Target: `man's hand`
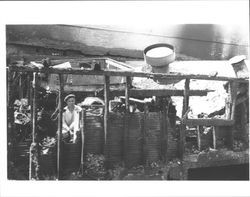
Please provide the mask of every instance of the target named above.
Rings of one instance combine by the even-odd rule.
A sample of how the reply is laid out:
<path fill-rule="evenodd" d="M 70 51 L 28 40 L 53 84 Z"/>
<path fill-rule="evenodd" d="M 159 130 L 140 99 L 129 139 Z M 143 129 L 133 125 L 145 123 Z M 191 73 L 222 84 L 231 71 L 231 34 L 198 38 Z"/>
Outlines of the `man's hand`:
<path fill-rule="evenodd" d="M 64 139 L 69 137 L 69 132 L 63 132 L 62 135 L 63 140 Z"/>

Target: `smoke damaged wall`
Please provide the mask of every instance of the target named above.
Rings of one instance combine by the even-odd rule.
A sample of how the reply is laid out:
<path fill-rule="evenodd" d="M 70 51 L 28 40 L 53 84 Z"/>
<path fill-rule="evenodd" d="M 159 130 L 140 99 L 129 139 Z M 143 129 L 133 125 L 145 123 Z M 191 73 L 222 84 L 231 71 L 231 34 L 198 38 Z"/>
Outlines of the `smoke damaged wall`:
<path fill-rule="evenodd" d="M 249 33 L 240 32 L 236 27 L 229 30 L 221 26 L 206 24 L 188 24 L 184 25 L 174 25 L 156 30 L 149 29 L 138 32 L 132 32 L 127 29 L 117 28 L 115 27 L 111 28 L 75 26 L 65 25 L 6 25 L 7 54 L 14 54 L 15 50 L 12 49 L 19 45 L 33 46 L 64 51 L 72 51 L 74 55 L 76 53 L 88 55 L 109 56 L 109 55 L 130 57 L 135 58 L 143 58 L 143 49 L 149 45 L 157 43 L 168 43 L 174 45 L 177 53 L 205 60 L 223 60 L 228 59 L 236 55 L 244 55 L 248 56 L 248 49 L 249 45 L 248 41 Z"/>

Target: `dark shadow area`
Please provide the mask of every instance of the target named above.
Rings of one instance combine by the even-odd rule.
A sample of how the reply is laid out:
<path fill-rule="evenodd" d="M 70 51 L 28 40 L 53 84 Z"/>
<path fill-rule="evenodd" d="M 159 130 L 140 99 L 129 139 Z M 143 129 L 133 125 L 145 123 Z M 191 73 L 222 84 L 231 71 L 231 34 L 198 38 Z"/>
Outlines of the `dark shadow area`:
<path fill-rule="evenodd" d="M 179 44 L 179 52 L 189 56 L 191 56 L 205 60 L 223 60 L 228 59 L 234 56 L 243 54 L 248 56 L 248 52 L 247 50 L 248 46 L 248 42 L 244 39 L 241 38 L 243 33 L 235 27 L 229 33 L 225 27 L 220 25 L 210 24 L 186 24 L 181 26 L 180 24 L 178 34 L 177 32 L 176 36 L 183 40 Z"/>
<path fill-rule="evenodd" d="M 225 166 L 215 167 L 201 168 L 189 169 L 188 172 L 188 180 L 249 180 L 249 164 L 243 164 L 239 165 L 235 165 Z"/>

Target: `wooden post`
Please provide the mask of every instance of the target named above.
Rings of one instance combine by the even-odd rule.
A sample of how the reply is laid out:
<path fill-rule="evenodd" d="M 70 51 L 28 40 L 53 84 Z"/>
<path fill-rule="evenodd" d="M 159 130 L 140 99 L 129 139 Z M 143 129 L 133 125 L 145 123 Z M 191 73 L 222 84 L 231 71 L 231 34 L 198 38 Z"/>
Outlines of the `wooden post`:
<path fill-rule="evenodd" d="M 217 148 L 216 143 L 216 130 L 215 126 L 212 126 L 213 131 L 212 129 L 213 141 L 213 148 L 216 149 Z"/>
<path fill-rule="evenodd" d="M 109 101 L 110 85 L 110 78 L 109 76 L 105 76 L 104 79 L 104 99 L 105 103 L 104 118 L 104 149 L 103 147 L 104 152 L 109 150 L 106 149 L 108 148 L 106 147 L 107 141 L 107 136 L 109 124 Z M 108 154 L 108 153 L 107 151 L 107 156 Z"/>
<path fill-rule="evenodd" d="M 189 103 L 189 99 L 190 83 L 190 79 L 186 79 L 185 82 L 184 92 L 183 103 L 182 116 L 184 116 L 184 115 L 188 109 Z"/>
<path fill-rule="evenodd" d="M 234 120 L 236 104 L 237 94 L 237 88 L 239 84 L 236 82 L 231 82 L 229 83 L 230 89 L 230 93 L 229 91 L 230 96 L 231 106 L 230 113 L 230 117 L 228 117 L 229 119 Z M 230 126 L 228 130 L 229 134 L 229 145 L 232 150 L 233 148 L 233 141 L 234 139 L 232 126 L 231 128 Z"/>
<path fill-rule="evenodd" d="M 29 180 L 30 180 L 38 179 L 38 151 L 36 131 L 37 113 L 37 105 L 36 107 L 37 101 L 37 74 L 35 71 L 33 74 L 33 78 L 32 87 L 33 89 L 32 94 L 33 92 L 32 99 L 32 138 L 32 143 L 30 147 L 29 173 Z"/>
<path fill-rule="evenodd" d="M 19 76 L 19 99 L 23 98 L 23 83 L 22 78 L 22 74 L 20 71 Z"/>
<path fill-rule="evenodd" d="M 144 111 L 142 123 L 142 163 L 145 164 L 146 164 L 146 148 L 148 148 L 144 145 L 146 145 L 146 140 L 147 124 L 147 120 L 148 110 L 148 106 L 146 102 L 144 106 Z"/>
<path fill-rule="evenodd" d="M 125 120 L 124 135 L 123 154 L 125 163 L 126 165 L 127 159 L 127 152 L 128 146 L 127 142 L 128 144 L 129 132 L 129 112 L 130 114 L 129 109 L 129 92 L 131 85 L 131 79 L 130 77 L 126 77 L 126 81 L 125 94 L 125 105 L 126 109 L 125 114 Z"/>
<path fill-rule="evenodd" d="M 186 130 L 186 125 L 181 122 L 180 129 L 180 134 L 179 149 L 179 155 L 182 160 L 185 151 L 185 147 L 186 139 L 185 140 L 186 136 L 185 134 Z"/>
<path fill-rule="evenodd" d="M 225 119 L 230 120 L 231 118 L 231 114 L 232 100 L 231 90 L 232 86 L 231 87 L 230 83 L 228 83 L 228 88 L 227 92 L 228 94 L 226 99 L 225 108 Z"/>
<path fill-rule="evenodd" d="M 85 123 L 86 119 L 85 116 L 86 118 L 86 113 L 85 108 L 82 109 L 81 122 L 81 137 L 82 141 L 81 152 L 81 163 L 80 170 L 83 175 L 83 163 L 84 149 L 85 135 L 84 137 L 85 131 L 85 125 L 86 127 Z"/>
<path fill-rule="evenodd" d="M 126 77 L 126 81 L 125 96 L 125 100 L 126 110 L 126 114 L 129 114 L 129 102 L 130 92 L 131 82 L 131 78 L 130 77 Z"/>
<path fill-rule="evenodd" d="M 168 135 L 167 137 L 167 132 L 166 117 L 167 119 L 166 110 L 166 101 L 164 97 L 162 100 L 162 104 L 163 108 L 161 114 L 162 112 L 161 121 L 162 128 L 161 131 L 161 157 L 164 162 L 165 162 L 167 157 L 166 158 L 167 148 L 167 141 Z"/>
<path fill-rule="evenodd" d="M 230 95 L 232 104 L 231 111 L 230 116 L 231 114 L 230 119 L 233 120 L 234 120 L 235 109 L 236 105 L 237 91 L 237 85 L 239 85 L 235 82 L 230 82 L 229 84 L 231 88 L 230 89 Z"/>
<path fill-rule="evenodd" d="M 63 86 L 64 88 L 63 79 L 63 74 L 59 74 L 59 100 L 58 107 L 59 111 L 58 124 L 58 130 L 57 135 L 58 139 L 57 144 L 57 180 L 60 180 L 60 178 L 61 172 L 60 174 L 61 166 L 61 143 L 62 139 L 61 136 L 62 128 L 62 124 L 63 104 Z"/>
<path fill-rule="evenodd" d="M 31 99 L 30 98 L 31 84 L 31 78 L 30 73 L 27 73 L 27 87 L 26 98 L 28 98 L 28 103 L 30 106 Z"/>
<path fill-rule="evenodd" d="M 37 109 L 36 102 L 37 98 L 36 94 L 37 96 L 37 74 L 35 71 L 33 74 L 33 85 L 32 83 L 33 89 L 33 99 L 32 97 L 33 104 L 32 102 L 33 107 L 32 114 L 33 112 L 32 123 L 32 141 L 35 142 L 36 142 L 36 128 L 37 112 L 36 114 Z"/>
<path fill-rule="evenodd" d="M 12 137 L 12 131 L 14 120 L 14 115 L 13 100 L 12 96 L 13 86 L 12 87 L 13 81 L 12 72 L 9 68 L 7 71 L 7 81 L 8 79 L 7 84 L 7 109 L 8 117 L 7 115 L 8 121 L 8 128 L 10 129 L 9 131 Z"/>
<path fill-rule="evenodd" d="M 201 141 L 200 130 L 201 126 L 197 126 L 197 142 L 198 150 L 201 151 Z"/>
<path fill-rule="evenodd" d="M 179 149 L 180 157 L 181 158 L 183 158 L 184 152 L 185 152 L 186 134 L 185 135 L 186 130 L 186 126 L 183 122 L 182 120 L 180 127 L 180 140 L 179 145 L 180 151 Z M 184 116 L 188 109 L 189 105 L 189 94 L 190 86 L 189 88 L 190 83 L 190 79 L 186 79 L 185 83 L 184 94 L 183 103 L 182 116 Z"/>
<path fill-rule="evenodd" d="M 14 111 L 12 95 L 13 87 L 12 88 L 13 79 L 12 75 L 13 73 L 9 70 L 11 69 L 7 69 L 7 143 L 11 142 L 13 139 L 14 134 L 13 130 L 14 120 Z M 11 143 L 12 145 L 8 147 L 7 155 L 8 161 L 12 160 L 14 156 L 13 151 L 13 144 Z"/>

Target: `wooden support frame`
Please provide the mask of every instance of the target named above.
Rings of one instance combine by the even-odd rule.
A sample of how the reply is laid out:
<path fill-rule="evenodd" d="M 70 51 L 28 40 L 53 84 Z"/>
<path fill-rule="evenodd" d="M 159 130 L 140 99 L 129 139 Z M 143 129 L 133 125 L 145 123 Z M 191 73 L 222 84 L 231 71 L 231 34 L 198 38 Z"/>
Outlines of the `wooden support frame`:
<path fill-rule="evenodd" d="M 63 86 L 64 88 L 63 79 L 63 75 L 61 74 L 59 74 L 59 101 L 58 106 L 59 110 L 58 123 L 58 130 L 57 137 L 58 135 L 57 148 L 57 180 L 60 180 L 61 176 L 61 144 L 62 140 L 61 136 L 62 128 L 62 124 L 63 106 Z"/>
<path fill-rule="evenodd" d="M 208 80 L 221 81 L 235 81 L 244 83 L 248 83 L 248 78 L 244 78 L 224 77 L 220 77 L 205 75 L 199 75 L 191 74 L 187 75 L 177 74 L 170 74 L 150 73 L 141 72 L 127 71 L 114 71 L 116 70 L 111 71 L 103 70 L 99 71 L 93 70 L 82 70 L 77 68 L 71 69 L 65 69 L 45 68 L 40 69 L 36 68 L 24 67 L 19 67 L 11 66 L 10 69 L 14 71 L 23 72 L 36 72 L 54 74 L 65 74 L 86 75 L 92 75 L 109 76 L 113 76 L 134 77 L 143 77 L 155 79 L 180 79 L 178 80 L 185 79 Z"/>
<path fill-rule="evenodd" d="M 201 94 L 205 93 L 197 92 L 191 93 L 196 90 L 190 90 L 189 87 L 190 79 L 206 80 L 223 81 L 228 81 L 231 83 L 249 83 L 248 78 L 217 77 L 210 76 L 206 75 L 190 75 L 168 74 L 150 73 L 127 71 L 102 71 L 74 69 L 59 69 L 47 68 L 42 69 L 26 67 L 18 67 L 12 66 L 7 68 L 10 72 L 14 71 L 20 72 L 35 73 L 39 72 L 41 73 L 58 74 L 60 79 L 59 102 L 59 117 L 58 121 L 59 125 L 58 136 L 57 153 L 57 178 L 60 179 L 60 148 L 61 140 L 62 118 L 62 105 L 63 79 L 63 74 L 88 75 L 94 75 L 105 76 L 105 82 L 107 77 L 114 76 L 121 76 L 126 77 L 126 87 L 125 91 L 126 103 L 126 120 L 124 136 L 124 154 L 127 150 L 127 136 L 129 128 L 128 126 L 129 120 L 129 97 L 134 94 L 137 94 L 143 96 L 154 93 L 159 94 L 156 96 L 163 96 L 166 94 L 175 94 L 176 92 L 163 93 L 163 91 L 156 92 L 158 91 L 153 90 L 149 93 L 147 93 L 151 91 L 145 90 L 130 90 L 131 82 L 131 77 L 143 77 L 155 79 L 186 79 L 185 84 L 185 90 L 182 90 L 177 93 L 184 97 L 185 102 L 183 108 L 183 115 L 188 108 L 189 96 Z M 181 125 L 180 134 L 180 154 L 182 159 L 185 148 L 185 135 L 186 125 L 192 125 L 194 124 L 208 126 L 232 126 L 234 122 L 233 120 L 234 112 L 234 100 L 232 100 L 232 110 L 230 115 L 229 120 L 215 120 L 211 121 L 209 119 L 205 121 L 201 120 L 186 120 L 182 121 Z M 32 124 L 34 124 L 36 120 L 36 112 L 32 115 Z M 110 102 L 106 102 L 105 108 L 106 113 L 108 113 L 108 106 Z M 36 111 L 36 107 L 33 99 L 32 111 Z M 106 126 L 108 125 L 108 117 L 106 114 Z M 216 141 L 215 131 L 213 132 L 214 141 Z M 37 140 L 36 139 L 33 134 L 33 141 Z M 34 89 L 34 93 L 31 92 L 32 95 L 36 93 Z M 214 148 L 216 148 L 216 143 L 214 143 Z M 106 95 L 107 101 L 109 97 Z M 109 129 L 106 127 L 106 131 Z M 177 95 L 171 95 L 174 96 L 179 96 Z M 106 91 L 105 95 L 106 93 L 110 91 Z"/>

